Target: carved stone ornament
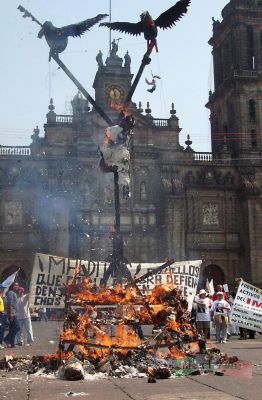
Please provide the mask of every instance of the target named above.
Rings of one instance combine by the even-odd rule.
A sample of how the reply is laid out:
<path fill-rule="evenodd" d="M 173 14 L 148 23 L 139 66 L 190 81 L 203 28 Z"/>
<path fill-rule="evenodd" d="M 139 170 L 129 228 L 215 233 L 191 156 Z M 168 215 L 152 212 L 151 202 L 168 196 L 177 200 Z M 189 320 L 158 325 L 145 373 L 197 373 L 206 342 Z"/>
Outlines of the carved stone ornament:
<path fill-rule="evenodd" d="M 255 174 L 245 174 L 247 175 L 242 175 L 241 180 L 241 185 L 244 191 L 247 195 L 256 196 L 260 195 L 261 193 L 261 184 L 256 178 Z"/>
<path fill-rule="evenodd" d="M 5 224 L 8 225 L 21 225 L 22 223 L 22 203 L 17 201 L 9 201 L 4 204 L 4 210 Z"/>
<path fill-rule="evenodd" d="M 172 188 L 172 184 L 170 179 L 166 178 L 162 178 L 162 183 L 163 187 L 166 192 L 170 192 L 171 194 Z"/>
<path fill-rule="evenodd" d="M 218 226 L 219 224 L 219 212 L 218 203 L 214 202 L 206 202 L 208 203 L 204 203 L 202 209 L 203 221 L 203 225 L 208 226 L 214 226 L 214 225 Z"/>

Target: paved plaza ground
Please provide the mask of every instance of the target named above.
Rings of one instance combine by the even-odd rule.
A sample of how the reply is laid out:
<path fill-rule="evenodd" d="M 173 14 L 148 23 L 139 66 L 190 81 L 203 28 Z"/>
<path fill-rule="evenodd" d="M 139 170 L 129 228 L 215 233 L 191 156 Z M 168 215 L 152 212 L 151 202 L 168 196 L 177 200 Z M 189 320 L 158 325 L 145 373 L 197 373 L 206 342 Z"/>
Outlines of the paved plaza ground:
<path fill-rule="evenodd" d="M 196 400 L 200 399 L 223 400 L 239 399 L 258 400 L 262 398 L 262 336 L 258 335 L 255 340 L 238 341 L 234 336 L 227 344 L 215 345 L 230 355 L 235 355 L 241 360 L 247 360 L 252 362 L 253 373 L 251 378 L 209 375 L 193 376 L 163 380 L 159 380 L 155 383 L 149 384 L 146 378 L 125 379 L 113 378 L 108 378 L 92 381 L 78 381 L 74 382 L 64 381 L 59 379 L 29 375 L 23 372 L 8 372 L 0 371 L 0 400 L 60 400 L 68 398 L 98 400 L 174 400 L 181 399 Z M 62 326 L 62 322 L 51 321 L 47 322 L 34 322 L 33 326 L 35 334 L 35 344 L 31 348 L 26 346 L 0 350 L 0 359 L 7 355 L 20 356 L 53 353 L 56 348 L 58 334 Z"/>

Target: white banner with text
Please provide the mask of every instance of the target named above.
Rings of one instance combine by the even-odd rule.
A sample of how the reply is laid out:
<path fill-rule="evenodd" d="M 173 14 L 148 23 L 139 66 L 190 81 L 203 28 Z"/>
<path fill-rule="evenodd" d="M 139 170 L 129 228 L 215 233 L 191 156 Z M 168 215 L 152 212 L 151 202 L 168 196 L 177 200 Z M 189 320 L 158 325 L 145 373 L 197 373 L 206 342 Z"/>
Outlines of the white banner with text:
<path fill-rule="evenodd" d="M 262 333 L 262 290 L 242 280 L 240 284 L 232 307 L 231 314 L 231 321 L 237 325 L 244 328 L 257 331 Z"/>
<path fill-rule="evenodd" d="M 76 263 L 78 262 L 79 268 L 79 272 L 77 276 L 77 282 L 81 282 L 82 277 L 90 277 L 94 285 L 100 286 L 101 281 L 109 266 L 109 262 L 76 260 L 44 254 L 38 253 L 35 256 L 31 280 L 29 303 L 30 307 L 64 308 L 64 288 L 70 278 L 74 275 Z M 200 273 L 201 260 L 187 261 L 175 262 L 157 274 L 154 274 L 154 270 L 160 266 L 160 263 L 135 263 L 131 266 L 127 266 L 132 276 L 137 278 L 141 277 L 147 273 L 152 272 L 137 284 L 140 291 L 145 294 L 152 290 L 156 285 L 160 284 L 167 285 L 181 289 L 183 295 L 187 300 L 189 304 L 189 310 L 191 310 L 197 287 Z M 114 278 L 110 277 L 108 281 L 107 286 L 114 284 Z"/>

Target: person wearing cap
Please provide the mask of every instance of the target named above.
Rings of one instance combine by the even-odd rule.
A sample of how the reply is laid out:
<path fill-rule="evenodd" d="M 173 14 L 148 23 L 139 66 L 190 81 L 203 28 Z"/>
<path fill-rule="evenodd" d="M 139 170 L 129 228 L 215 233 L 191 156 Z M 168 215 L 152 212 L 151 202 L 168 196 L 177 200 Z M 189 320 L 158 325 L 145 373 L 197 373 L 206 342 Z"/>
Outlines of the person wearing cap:
<path fill-rule="evenodd" d="M 199 334 L 204 335 L 207 340 L 209 338 L 210 326 L 210 311 L 211 305 L 212 305 L 210 300 L 207 296 L 207 291 L 206 293 L 205 289 L 201 289 L 199 292 L 198 296 L 195 298 L 193 306 L 196 311 L 196 323 L 197 329 Z"/>
<path fill-rule="evenodd" d="M 18 287 L 17 291 L 18 295 L 17 304 L 18 302 L 18 315 L 19 330 L 17 333 L 16 337 L 16 341 L 17 345 L 23 345 L 23 329 L 24 327 L 26 332 L 27 338 L 27 346 L 31 346 L 34 342 L 32 326 L 30 313 L 29 306 L 29 294 L 25 294 L 24 288 L 22 287 Z"/>
<path fill-rule="evenodd" d="M 230 305 L 223 297 L 223 292 L 217 292 L 217 300 L 214 301 L 211 310 L 211 320 L 214 320 L 216 331 L 216 342 L 219 343 L 226 343 L 227 335 L 228 318 L 228 314 L 230 310 Z"/>
<path fill-rule="evenodd" d="M 4 291 L 6 288 L 4 285 L 0 284 L 0 349 L 3 349 L 4 347 L 2 344 L 5 328 L 6 324 L 5 307 L 4 295 Z"/>
<path fill-rule="evenodd" d="M 216 291 L 213 295 L 213 301 L 217 300 L 217 296 L 218 292 L 222 292 L 223 294 L 223 296 L 224 300 L 228 301 L 228 297 L 227 293 L 223 290 L 223 285 L 219 284 L 216 287 L 217 290 Z"/>

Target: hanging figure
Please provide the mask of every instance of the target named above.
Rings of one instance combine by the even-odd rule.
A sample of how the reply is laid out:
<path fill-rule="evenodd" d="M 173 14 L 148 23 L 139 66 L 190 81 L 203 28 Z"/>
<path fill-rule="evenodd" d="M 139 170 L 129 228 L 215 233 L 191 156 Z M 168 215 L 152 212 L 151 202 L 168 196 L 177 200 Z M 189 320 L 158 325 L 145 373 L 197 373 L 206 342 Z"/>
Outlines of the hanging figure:
<path fill-rule="evenodd" d="M 156 75 L 153 75 L 152 71 L 151 70 L 152 79 L 151 83 L 147 78 L 145 78 L 145 82 L 149 85 L 153 87 L 149 89 L 147 89 L 148 92 L 153 93 L 156 89 L 156 79 L 161 79 L 160 76 Z"/>
<path fill-rule="evenodd" d="M 123 22 L 112 22 L 100 23 L 100 26 L 105 26 L 113 30 L 115 30 L 133 35 L 139 35 L 143 33 L 145 38 L 147 41 L 147 50 L 150 54 L 154 47 L 158 53 L 157 40 L 156 42 L 157 32 L 157 27 L 164 29 L 171 28 L 176 22 L 180 20 L 182 16 L 186 13 L 191 0 L 180 0 L 173 6 L 163 13 L 154 21 L 148 11 L 143 12 L 140 16 L 141 21 L 137 23 Z"/>
<path fill-rule="evenodd" d="M 104 144 L 99 147 L 101 158 L 99 165 L 102 171 L 106 173 L 109 172 L 113 172 L 116 167 L 119 175 L 119 185 L 124 199 L 130 198 L 130 152 L 129 145 L 131 138 L 133 134 L 133 128 L 135 124 L 135 118 L 131 115 L 126 115 L 118 125 L 107 127 L 105 130 L 105 139 Z"/>
<path fill-rule="evenodd" d="M 44 22 L 41 29 L 38 34 L 38 38 L 42 38 L 44 36 L 50 48 L 49 61 L 51 60 L 52 54 L 57 55 L 65 50 L 67 46 L 68 42 L 68 37 L 70 36 L 75 37 L 79 37 L 91 27 L 100 21 L 108 15 L 106 14 L 100 14 L 93 18 L 87 19 L 79 23 L 69 25 L 59 28 L 56 27 L 49 21 Z"/>

